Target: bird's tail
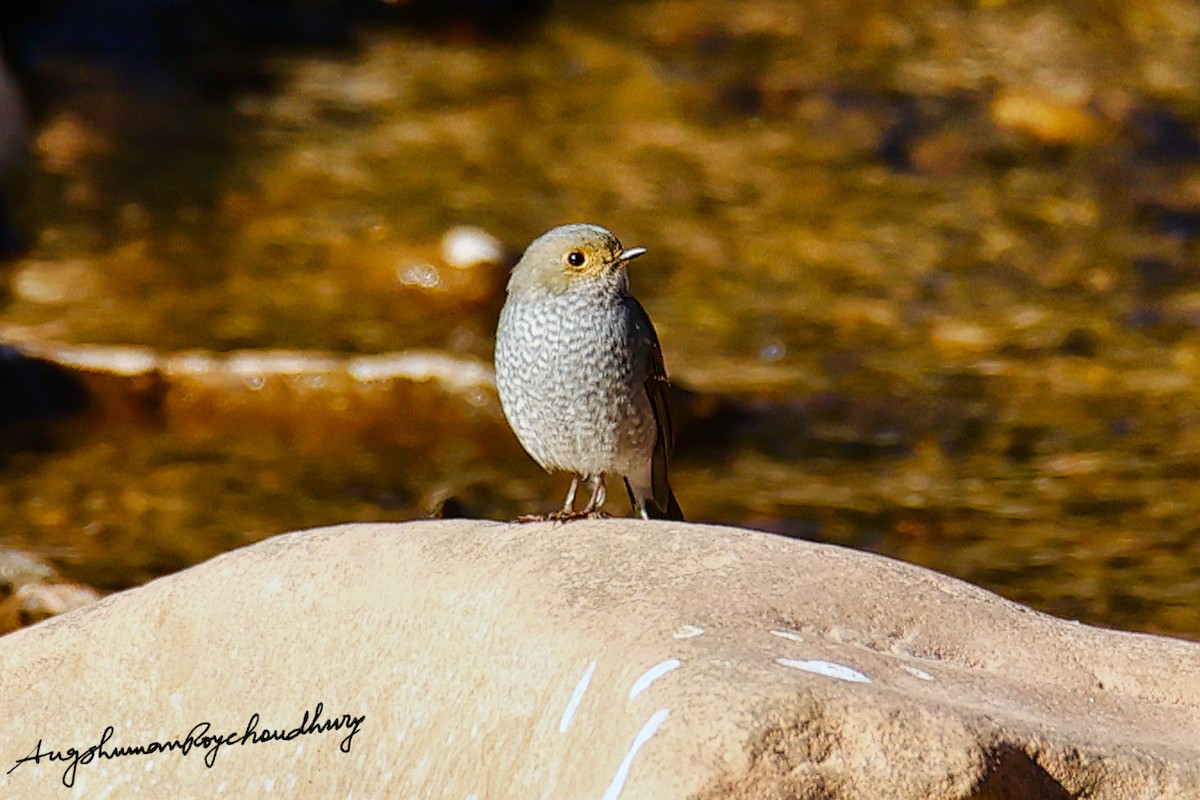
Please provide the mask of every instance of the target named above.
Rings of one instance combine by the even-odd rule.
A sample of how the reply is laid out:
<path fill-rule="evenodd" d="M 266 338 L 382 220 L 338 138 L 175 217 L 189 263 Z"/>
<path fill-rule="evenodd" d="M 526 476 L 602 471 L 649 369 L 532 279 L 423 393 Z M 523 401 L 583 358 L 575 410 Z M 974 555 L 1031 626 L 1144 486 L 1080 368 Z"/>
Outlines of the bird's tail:
<path fill-rule="evenodd" d="M 672 489 L 668 486 L 668 494 L 666 508 L 659 506 L 650 492 L 640 499 L 635 492 L 628 479 L 625 479 L 625 485 L 632 505 L 636 513 L 647 519 L 661 519 L 677 521 L 686 521 Z"/>
<path fill-rule="evenodd" d="M 677 521 L 685 521 L 683 513 L 678 503 L 672 490 L 668 489 L 668 501 L 666 510 L 662 518 Z"/>

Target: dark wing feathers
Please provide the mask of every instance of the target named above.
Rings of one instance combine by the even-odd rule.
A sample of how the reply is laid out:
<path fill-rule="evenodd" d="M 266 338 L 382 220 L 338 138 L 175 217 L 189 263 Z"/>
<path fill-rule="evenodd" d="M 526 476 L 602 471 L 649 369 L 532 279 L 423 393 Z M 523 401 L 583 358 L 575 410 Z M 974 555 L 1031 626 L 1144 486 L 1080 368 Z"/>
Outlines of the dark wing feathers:
<path fill-rule="evenodd" d="M 660 343 L 653 325 L 641 304 L 632 296 L 625 299 L 631 314 L 632 332 L 636 336 L 643 332 L 648 343 L 645 349 L 648 367 L 644 385 L 654 413 L 657 432 L 652 464 L 652 480 L 653 502 L 663 513 L 673 506 L 677 510 L 668 479 L 668 458 L 674 444 L 674 431 L 668 394 L 669 383 L 664 364 Z"/>

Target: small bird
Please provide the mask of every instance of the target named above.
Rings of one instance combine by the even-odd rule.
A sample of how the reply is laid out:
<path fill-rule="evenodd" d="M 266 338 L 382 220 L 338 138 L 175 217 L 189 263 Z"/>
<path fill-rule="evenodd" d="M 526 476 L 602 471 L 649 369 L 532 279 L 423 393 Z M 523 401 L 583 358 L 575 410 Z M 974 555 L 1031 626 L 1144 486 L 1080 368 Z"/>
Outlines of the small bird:
<path fill-rule="evenodd" d="M 595 224 L 571 224 L 554 228 L 532 242 L 512 271 L 497 330 L 495 358 L 496 380 L 504 414 L 526 452 L 548 472 L 566 471 L 574 477 L 560 512 L 520 519 L 568 519 L 602 515 L 607 476 L 622 476 L 635 514 L 645 518 L 684 519 L 668 481 L 668 462 L 674 441 L 667 389 L 669 385 L 657 334 L 643 306 L 630 294 L 626 264 L 647 251 L 644 247 L 625 249 L 610 231 Z M 591 497 L 582 512 L 573 511 L 580 480 L 591 482 Z"/>

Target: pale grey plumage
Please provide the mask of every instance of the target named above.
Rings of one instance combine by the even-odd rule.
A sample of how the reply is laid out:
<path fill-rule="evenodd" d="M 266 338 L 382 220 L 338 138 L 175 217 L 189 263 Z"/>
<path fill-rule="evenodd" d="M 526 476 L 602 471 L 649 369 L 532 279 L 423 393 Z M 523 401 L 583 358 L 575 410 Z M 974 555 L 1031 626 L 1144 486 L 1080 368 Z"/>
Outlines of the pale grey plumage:
<path fill-rule="evenodd" d="M 605 495 L 604 477 L 623 475 L 634 511 L 644 517 L 683 518 L 668 482 L 667 467 L 673 436 L 660 343 L 643 307 L 630 295 L 625 263 L 646 251 L 640 248 L 625 250 L 612 233 L 597 225 L 572 224 L 555 228 L 534 241 L 514 268 L 497 330 L 495 365 L 497 384 L 504 413 L 522 446 L 545 470 L 571 472 L 575 478 L 560 516 L 570 512 L 579 478 L 593 480 L 593 497 L 584 513 L 598 509 Z"/>

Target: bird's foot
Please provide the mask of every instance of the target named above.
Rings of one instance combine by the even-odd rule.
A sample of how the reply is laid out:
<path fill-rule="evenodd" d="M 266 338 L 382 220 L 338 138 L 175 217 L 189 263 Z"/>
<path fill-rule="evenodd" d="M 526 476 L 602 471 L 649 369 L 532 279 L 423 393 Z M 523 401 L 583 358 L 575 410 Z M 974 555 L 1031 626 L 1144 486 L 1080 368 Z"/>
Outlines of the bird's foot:
<path fill-rule="evenodd" d="M 521 524 L 535 522 L 555 522 L 564 523 L 587 519 L 600 519 L 612 517 L 609 513 L 596 509 L 579 511 L 558 511 L 541 514 L 532 514 L 519 516 L 514 519 L 515 523 Z"/>
<path fill-rule="evenodd" d="M 559 518 L 561 512 L 552 512 L 552 513 L 520 515 L 513 520 L 514 523 L 521 524 L 539 522 L 552 521 Z"/>
<path fill-rule="evenodd" d="M 560 512 L 556 515 L 551 515 L 551 517 L 563 523 L 589 519 L 603 519 L 612 517 L 609 513 L 598 509 L 585 510 L 580 511 Z"/>

